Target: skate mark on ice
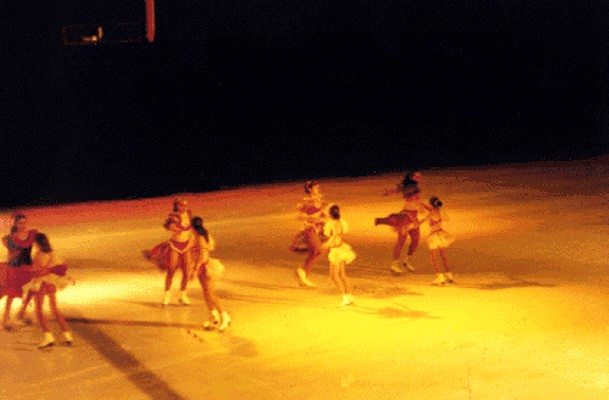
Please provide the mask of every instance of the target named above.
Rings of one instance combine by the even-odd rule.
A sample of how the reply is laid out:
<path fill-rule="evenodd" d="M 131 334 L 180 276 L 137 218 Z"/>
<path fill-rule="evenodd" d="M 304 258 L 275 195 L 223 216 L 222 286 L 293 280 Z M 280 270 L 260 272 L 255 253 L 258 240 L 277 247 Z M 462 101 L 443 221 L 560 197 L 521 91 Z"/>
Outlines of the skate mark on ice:
<path fill-rule="evenodd" d="M 248 339 L 232 335 L 230 331 L 219 332 L 217 329 L 208 330 L 200 329 L 185 329 L 186 334 L 201 343 L 211 344 L 211 342 L 216 341 L 216 347 L 222 347 L 224 353 L 245 358 L 258 357 L 259 353 L 254 342 Z"/>
<path fill-rule="evenodd" d="M 244 286 L 252 288 L 276 291 L 282 291 L 288 289 L 296 289 L 301 290 L 297 283 L 292 285 L 292 280 L 284 285 L 280 285 L 251 281 L 239 280 L 235 280 L 229 279 L 226 281 L 239 286 Z"/>
<path fill-rule="evenodd" d="M 76 317 L 67 317 L 67 322 L 78 324 L 99 325 L 110 325 L 133 326 L 155 327 L 168 328 L 178 328 L 195 329 L 201 326 L 196 324 L 172 323 L 159 321 L 129 320 L 118 320 L 100 319 Z"/>
<path fill-rule="evenodd" d="M 378 315 L 384 318 L 392 319 L 405 318 L 412 320 L 425 319 L 440 319 L 440 317 L 434 316 L 425 311 L 421 311 L 410 309 L 410 308 L 396 303 L 397 307 L 389 306 L 377 308 L 376 307 L 364 306 L 356 303 L 352 306 L 345 307 L 345 309 L 351 309 L 360 314 L 374 315 Z"/>
<path fill-rule="evenodd" d="M 470 285 L 469 288 L 476 288 L 482 290 L 498 290 L 516 288 L 538 287 L 543 288 L 552 288 L 558 286 L 555 284 L 546 284 L 534 281 L 518 280 L 513 280 L 509 282 L 494 282 L 478 285 Z"/>
<path fill-rule="evenodd" d="M 183 308 L 184 306 L 183 304 L 175 303 L 171 303 L 167 305 L 164 305 L 158 302 L 154 301 L 137 301 L 127 300 L 119 299 L 121 300 L 116 300 L 124 303 L 137 305 L 147 307 L 149 308 L 162 309 L 170 307 L 176 307 Z"/>

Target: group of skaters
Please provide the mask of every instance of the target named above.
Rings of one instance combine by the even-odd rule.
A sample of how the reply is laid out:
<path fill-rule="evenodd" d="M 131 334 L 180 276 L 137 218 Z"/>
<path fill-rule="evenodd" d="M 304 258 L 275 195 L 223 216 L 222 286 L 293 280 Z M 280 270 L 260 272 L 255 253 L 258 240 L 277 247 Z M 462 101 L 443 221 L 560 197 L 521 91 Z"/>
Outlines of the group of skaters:
<path fill-rule="evenodd" d="M 23 213 L 16 213 L 10 233 L 1 240 L 8 251 L 8 261 L 0 264 L 0 298 L 7 297 L 2 323 L 3 330 L 12 331 L 10 317 L 13 300 L 17 297 L 22 297 L 22 305 L 17 317 L 25 323 L 32 323 L 25 314 L 29 301 L 34 300 L 37 319 L 43 332 L 40 348 L 51 346 L 56 342 L 43 311 L 44 301 L 48 298 L 50 309 L 62 331 L 64 344 L 71 345 L 74 340 L 65 319 L 57 306 L 56 293 L 74 281 L 66 276 L 67 267 L 54 253 L 46 235 L 28 227 L 27 218 Z M 203 324 L 204 329 L 222 332 L 230 326 L 231 318 L 218 299 L 215 288 L 225 269 L 224 264 L 209 255 L 215 248 L 215 240 L 204 226 L 202 217 L 193 216 L 186 198 L 177 198 L 163 226 L 169 233 L 169 239 L 142 253 L 145 257 L 165 272 L 162 306 L 170 305 L 172 281 L 176 272 L 181 271 L 180 293 L 177 302 L 186 306 L 191 304 L 187 291 L 188 284 L 197 277 L 210 318 Z M 295 270 L 300 286 L 315 288 L 316 284 L 309 279 L 314 262 L 324 254 L 329 262 L 329 274 L 341 295 L 341 306 L 353 305 L 353 298 L 345 268 L 355 260 L 356 255 L 351 246 L 343 240 L 343 234 L 348 233 L 349 225 L 342 216 L 339 205 L 326 203 L 318 181 L 306 181 L 304 187 L 304 197 L 297 207 L 298 219 L 303 225 L 293 241 L 289 250 L 307 254 L 304 263 Z M 412 258 L 419 244 L 421 223 L 428 222 L 430 231 L 427 241 L 430 261 L 437 275 L 431 284 L 440 285 L 454 282 L 445 250 L 455 239 L 441 227 L 445 217 L 440 199 L 434 196 L 424 203 L 420 197 L 421 172 L 410 172 L 393 188 L 385 191 L 382 195 L 401 194 L 405 203 L 401 211 L 374 220 L 375 225 L 389 225 L 398 236 L 393 250 L 390 271 L 394 274 L 402 274 L 405 270 L 414 271 Z M 410 240 L 406 255 L 402 259 L 402 247 Z M 439 258 L 444 266 L 441 271 Z"/>
<path fill-rule="evenodd" d="M 401 211 L 374 220 L 375 226 L 388 225 L 396 232 L 397 239 L 393 249 L 390 272 L 399 275 L 404 273 L 404 268 L 414 273 L 412 258 L 419 245 L 421 224 L 429 223 L 429 235 L 427 239 L 430 261 L 436 273 L 435 279 L 431 283 L 435 285 L 444 285 L 448 283 L 455 283 L 447 256 L 446 250 L 454 240 L 453 236 L 443 229 L 443 221 L 447 219 L 442 209 L 443 203 L 437 196 L 431 197 L 428 202 L 422 202 L 420 185 L 422 174 L 418 171 L 412 171 L 405 174 L 404 179 L 394 187 L 383 192 L 383 196 L 400 193 L 405 201 Z M 327 254 L 330 276 L 342 296 L 341 306 L 353 304 L 353 298 L 345 271 L 345 266 L 353 262 L 356 255 L 350 246 L 342 240 L 342 234 L 347 232 L 349 224 L 341 217 L 339 205 L 335 204 L 328 205 L 324 199 L 318 182 L 308 180 L 304 186 L 304 197 L 297 206 L 298 218 L 302 223 L 302 229 L 295 237 L 291 245 L 290 250 L 307 254 L 304 264 L 296 268 L 296 275 L 301 286 L 314 288 L 317 286 L 308 278 L 314 263 L 322 254 Z M 409 239 L 407 254 L 402 258 L 402 249 Z M 443 260 L 441 270 L 439 259 Z"/>
<path fill-rule="evenodd" d="M 0 299 L 6 296 L 5 308 L 2 320 L 2 328 L 6 331 L 14 330 L 10 318 L 12 305 L 15 298 L 22 298 L 21 308 L 16 317 L 26 324 L 33 323 L 26 315 L 27 308 L 32 299 L 34 300 L 37 320 L 43 333 L 43 338 L 38 347 L 43 348 L 54 345 L 56 341 L 43 310 L 45 300 L 48 299 L 50 309 L 62 332 L 64 344 L 70 346 L 73 341 L 73 336 L 67 324 L 64 316 L 57 306 L 56 292 L 63 289 L 74 281 L 66 276 L 68 266 L 55 255 L 47 235 L 29 227 L 26 215 L 18 212 L 14 217 L 10 233 L 2 238 L 3 245 L 7 248 L 8 258 L 7 263 L 0 263 Z"/>

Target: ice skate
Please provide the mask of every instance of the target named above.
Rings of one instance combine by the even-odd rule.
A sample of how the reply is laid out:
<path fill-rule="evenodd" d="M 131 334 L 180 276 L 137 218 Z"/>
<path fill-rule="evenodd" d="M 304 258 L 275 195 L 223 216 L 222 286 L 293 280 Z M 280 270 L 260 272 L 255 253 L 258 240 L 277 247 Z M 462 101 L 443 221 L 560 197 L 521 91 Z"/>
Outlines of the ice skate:
<path fill-rule="evenodd" d="M 17 317 L 22 323 L 26 325 L 30 325 L 34 323 L 33 322 L 32 319 L 26 316 L 22 313 L 20 312 Z"/>
<path fill-rule="evenodd" d="M 340 306 L 344 306 L 351 305 L 353 304 L 352 297 L 348 294 L 343 294 L 342 296 L 342 300 L 340 304 Z"/>
<path fill-rule="evenodd" d="M 305 270 L 302 268 L 298 268 L 296 271 L 300 286 L 303 286 L 312 288 L 316 288 L 318 286 L 317 285 L 310 281 L 307 276 Z"/>
<path fill-rule="evenodd" d="M 191 303 L 191 302 L 185 291 L 181 291 L 181 294 L 179 299 L 179 303 L 183 305 L 190 305 Z"/>
<path fill-rule="evenodd" d="M 164 294 L 162 302 L 162 306 L 167 306 L 169 304 L 170 300 L 170 291 L 165 291 Z"/>
<path fill-rule="evenodd" d="M 63 332 L 64 341 L 64 345 L 68 346 L 72 346 L 73 342 L 73 337 L 71 333 L 72 332 L 66 331 Z"/>
<path fill-rule="evenodd" d="M 454 280 L 453 276 L 451 272 L 446 272 L 445 274 L 446 282 L 451 284 L 455 284 L 456 282 Z"/>
<path fill-rule="evenodd" d="M 411 258 L 412 257 L 408 256 L 406 258 L 402 260 L 402 264 L 408 271 L 413 272 L 415 271 L 415 269 L 411 262 Z"/>
<path fill-rule="evenodd" d="M 446 281 L 444 274 L 440 273 L 438 273 L 437 272 L 436 277 L 431 283 L 433 285 L 439 285 L 437 286 L 443 285 L 447 282 Z"/>
<path fill-rule="evenodd" d="M 390 270 L 393 274 L 400 275 L 404 272 L 401 266 L 402 263 L 398 260 L 394 260 L 391 265 L 391 266 Z"/>
<path fill-rule="evenodd" d="M 38 348 L 42 349 L 54 345 L 55 341 L 54 335 L 50 332 L 46 332 L 45 331 L 43 340 L 39 343 Z"/>
<path fill-rule="evenodd" d="M 219 332 L 223 332 L 225 329 L 229 327 L 231 323 L 231 319 L 229 315 L 226 311 L 223 311 L 222 314 L 222 319 L 220 325 L 218 326 L 218 330 Z"/>
<path fill-rule="evenodd" d="M 220 315 L 217 309 L 213 309 L 211 312 L 211 320 L 207 321 L 205 321 L 203 325 L 203 329 L 208 331 L 212 330 L 217 329 L 220 323 Z"/>

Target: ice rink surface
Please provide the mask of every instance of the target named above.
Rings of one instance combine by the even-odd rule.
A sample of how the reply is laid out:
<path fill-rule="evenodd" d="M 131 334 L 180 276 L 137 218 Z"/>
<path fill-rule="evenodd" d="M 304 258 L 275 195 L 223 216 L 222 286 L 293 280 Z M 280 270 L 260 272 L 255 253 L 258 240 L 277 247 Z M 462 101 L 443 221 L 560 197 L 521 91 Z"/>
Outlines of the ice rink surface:
<path fill-rule="evenodd" d="M 299 226 L 293 209 L 302 196 L 301 182 L 283 183 L 197 194 L 185 194 L 195 215 L 201 215 L 218 244 L 214 255 L 227 266 L 218 290 L 234 322 L 225 333 L 202 331 L 207 315 L 198 281 L 188 286 L 193 305 L 177 306 L 179 273 L 174 282 L 172 305 L 161 308 L 164 274 L 142 258 L 140 252 L 168 238 L 162 226 L 174 197 L 104 202 L 25 209 L 31 226 L 48 234 L 56 252 L 66 260 L 77 283 L 59 294 L 60 306 L 67 316 L 76 341 L 71 348 L 58 345 L 39 351 L 36 346 L 42 335 L 36 324 L 28 326 L 15 321 L 15 332 L 0 332 L 0 399 L 426 399 L 609 399 L 609 296 L 607 289 L 609 226 L 609 157 L 592 160 L 423 171 L 422 197 L 440 196 L 451 219 L 444 225 L 458 240 L 448 249 L 457 285 L 432 287 L 433 271 L 427 257 L 426 226 L 422 231 L 422 242 L 414 258 L 416 272 L 395 277 L 388 273 L 395 234 L 387 227 L 374 227 L 373 219 L 401 209 L 401 197 L 381 197 L 382 190 L 393 187 L 401 178 L 400 174 L 320 181 L 327 201 L 338 203 L 352 230 L 344 238 L 359 255 L 348 271 L 355 298 L 354 306 L 339 307 L 340 297 L 327 275 L 327 259 L 318 260 L 311 278 L 320 285 L 317 289 L 300 289 L 293 273 L 304 257 L 288 251 L 288 245 Z M 10 228 L 9 212 L 2 214 L 4 232 Z"/>

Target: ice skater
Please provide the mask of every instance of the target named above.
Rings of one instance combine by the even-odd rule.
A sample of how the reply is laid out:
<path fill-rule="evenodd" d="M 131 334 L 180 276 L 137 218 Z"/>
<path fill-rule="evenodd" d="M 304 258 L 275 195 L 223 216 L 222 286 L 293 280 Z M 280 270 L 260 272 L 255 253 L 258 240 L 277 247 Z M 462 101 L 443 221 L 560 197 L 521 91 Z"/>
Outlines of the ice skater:
<path fill-rule="evenodd" d="M 330 273 L 330 277 L 337 287 L 341 294 L 342 298 L 341 306 L 349 305 L 353 303 L 353 298 L 345 270 L 345 266 L 352 263 L 356 257 L 355 253 L 349 245 L 343 241 L 342 235 L 348 232 L 348 225 L 346 221 L 341 218 L 340 209 L 338 205 L 335 204 L 330 207 L 329 212 L 330 218 L 325 224 L 323 230 L 324 235 L 328 237 L 327 241 L 323 244 L 324 248 L 329 249 L 328 254 Z"/>
<path fill-rule="evenodd" d="M 446 249 L 454 241 L 454 237 L 449 233 L 443 229 L 442 224 L 446 217 L 442 210 L 442 202 L 438 197 L 434 196 L 429 199 L 431 210 L 427 217 L 430 229 L 430 233 L 427 239 L 430 261 L 436 273 L 436 277 L 432 282 L 433 285 L 443 285 L 446 283 L 454 283 L 453 277 L 448 260 Z M 444 272 L 441 272 L 437 258 L 438 254 L 441 258 L 443 263 Z"/>
<path fill-rule="evenodd" d="M 404 204 L 402 210 L 398 213 L 393 213 L 386 217 L 375 219 L 375 225 L 389 225 L 395 230 L 397 237 L 392 256 L 393 257 L 390 269 L 391 273 L 400 274 L 404 273 L 402 267 L 406 267 L 409 271 L 414 272 L 415 269 L 412 263 L 412 258 L 418 247 L 420 236 L 420 225 L 422 220 L 424 220 L 430 208 L 420 201 L 420 192 L 419 183 L 421 179 L 421 173 L 417 171 L 407 173 L 402 181 L 393 189 L 386 190 L 383 194 L 385 196 L 396 193 L 401 193 L 404 200 Z M 406 257 L 401 260 L 401 255 L 402 249 L 408 238 L 410 238 L 410 243 L 408 248 Z"/>
<path fill-rule="evenodd" d="M 295 237 L 294 241 L 289 248 L 294 251 L 302 251 L 302 243 L 306 249 L 307 256 L 302 267 L 296 268 L 296 274 L 299 280 L 300 285 L 313 288 L 317 285 L 310 281 L 308 276 L 316 259 L 321 255 L 324 250 L 322 246 L 322 241 L 320 237 L 325 220 L 325 204 L 319 183 L 315 181 L 306 181 L 304 187 L 305 195 L 301 203 L 297 204 L 298 218 L 302 223 L 302 231 Z"/>
<path fill-rule="evenodd" d="M 176 271 L 179 267 L 182 273 L 182 277 L 180 287 L 180 292 L 179 303 L 185 305 L 191 304 L 190 300 L 186 292 L 189 280 L 195 277 L 194 265 L 191 252 L 193 242 L 193 233 L 191 225 L 191 213 L 186 199 L 179 198 L 174 201 L 173 208 L 173 212 L 169 214 L 163 226 L 171 232 L 170 240 L 143 252 L 144 257 L 148 260 L 155 263 L 159 268 L 163 269 L 166 273 L 162 306 L 166 306 L 170 303 L 172 282 Z"/>
<path fill-rule="evenodd" d="M 196 255 L 196 265 L 198 269 L 198 276 L 202 289 L 204 299 L 211 317 L 210 320 L 205 322 L 203 326 L 205 330 L 210 330 L 217 329 L 221 332 L 225 330 L 230 325 L 231 321 L 230 315 L 221 306 L 215 289 L 217 280 L 222 276 L 224 270 L 224 266 L 218 259 L 210 258 L 210 252 L 215 251 L 215 241 L 204 226 L 202 218 L 195 216 L 192 220 L 192 226 L 195 233 L 195 244 L 192 252 Z"/>
<path fill-rule="evenodd" d="M 54 253 L 46 235 L 42 233 L 37 233 L 35 237 L 35 247 L 37 251 L 33 259 L 33 268 L 37 271 L 37 275 L 29 282 L 23 286 L 23 296 L 33 295 L 35 303 L 37 319 L 43 332 L 43 339 L 37 347 L 44 348 L 55 344 L 55 338 L 49 327 L 49 323 L 43 311 L 45 297 L 49 299 L 49 303 L 50 309 L 62 332 L 64 340 L 64 344 L 71 346 L 73 342 L 73 336 L 68 326 L 64 316 L 57 306 L 56 292 L 63 289 L 74 281 L 66 277 L 67 265 L 57 258 Z"/>
<path fill-rule="evenodd" d="M 32 261 L 31 252 L 37 231 L 28 227 L 26 214 L 17 213 L 14 218 L 13 225 L 11 229 L 10 234 L 3 237 L 2 241 L 8 251 L 8 261 L 6 269 L 5 288 L 4 290 L 7 297 L 2 323 L 2 327 L 8 331 L 12 330 L 12 326 L 10 322 L 11 307 L 14 299 L 22 296 L 22 286 L 34 277 L 35 272 L 32 268 Z"/>

